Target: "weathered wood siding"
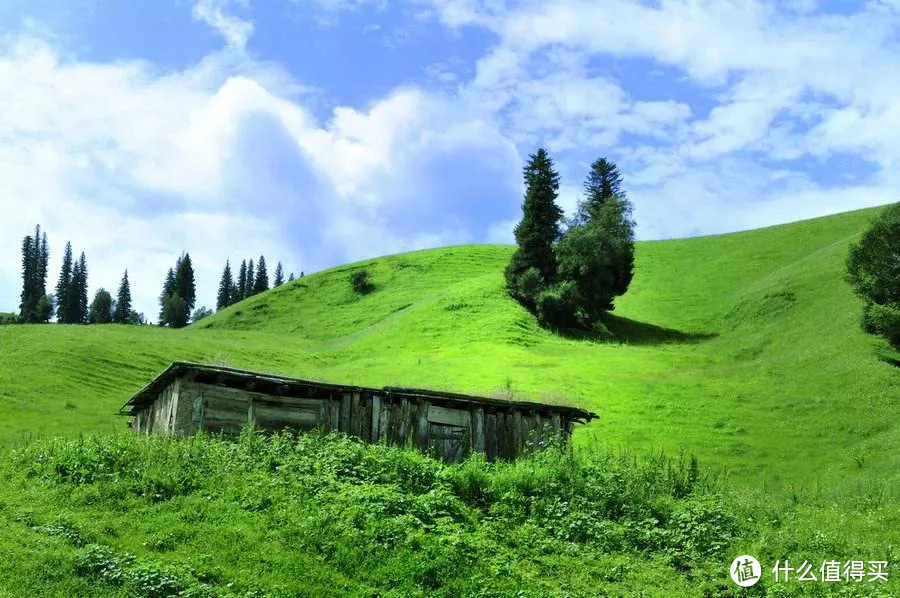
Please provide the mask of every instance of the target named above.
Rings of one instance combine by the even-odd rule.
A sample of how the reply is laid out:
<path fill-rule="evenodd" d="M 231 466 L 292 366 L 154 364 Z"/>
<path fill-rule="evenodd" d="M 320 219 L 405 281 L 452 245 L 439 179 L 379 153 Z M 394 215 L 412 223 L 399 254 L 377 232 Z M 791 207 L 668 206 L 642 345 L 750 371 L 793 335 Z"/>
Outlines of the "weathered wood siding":
<path fill-rule="evenodd" d="M 570 437 L 573 421 L 547 408 L 526 409 L 516 406 L 483 405 L 430 398 L 394 396 L 389 393 L 323 391 L 311 389 L 308 397 L 282 396 L 182 379 L 178 379 L 161 391 L 155 401 L 136 415 L 133 425 L 136 432 L 190 435 L 201 429 L 216 433 L 237 433 L 250 422 L 266 431 L 292 430 L 305 431 L 317 428 L 354 435 L 366 441 L 415 446 L 449 462 L 461 460 L 473 451 L 484 453 L 488 460 L 513 458 L 521 453 L 529 441 L 552 434 Z"/>

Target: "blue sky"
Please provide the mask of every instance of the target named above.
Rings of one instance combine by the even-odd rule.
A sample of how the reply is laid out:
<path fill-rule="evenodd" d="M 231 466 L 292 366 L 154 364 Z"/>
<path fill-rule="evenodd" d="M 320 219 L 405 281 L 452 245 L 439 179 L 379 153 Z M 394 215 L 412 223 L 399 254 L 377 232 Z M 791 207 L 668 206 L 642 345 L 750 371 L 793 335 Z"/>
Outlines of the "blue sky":
<path fill-rule="evenodd" d="M 155 321 L 157 295 L 166 271 L 183 249 L 195 259 L 200 304 L 212 305 L 223 262 L 265 255 L 272 267 L 280 259 L 288 272 L 307 271 L 382 254 L 455 243 L 510 242 L 521 204 L 521 166 L 535 147 L 548 147 L 562 176 L 560 204 L 572 211 L 590 161 L 605 155 L 618 163 L 635 210 L 639 239 L 655 239 L 734 231 L 896 201 L 900 170 L 900 0 L 849 2 L 805 0 L 540 0 L 161 0 L 147 3 L 124 0 L 8 0 L 0 5 L 0 208 L 0 312 L 18 306 L 18 244 L 37 222 L 49 233 L 52 288 L 66 240 L 87 253 L 91 289 L 114 289 L 125 267 L 129 269 L 137 307 Z"/>

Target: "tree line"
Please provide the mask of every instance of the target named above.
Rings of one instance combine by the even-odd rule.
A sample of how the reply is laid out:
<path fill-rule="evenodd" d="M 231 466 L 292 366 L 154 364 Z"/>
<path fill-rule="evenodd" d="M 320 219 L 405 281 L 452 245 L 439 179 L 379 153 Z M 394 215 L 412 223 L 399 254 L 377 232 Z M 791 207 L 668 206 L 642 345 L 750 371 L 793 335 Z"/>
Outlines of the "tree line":
<path fill-rule="evenodd" d="M 33 235 L 27 235 L 22 241 L 22 291 L 18 317 L 11 315 L 18 323 L 47 323 L 55 315 L 58 323 L 77 324 L 103 324 L 107 323 L 146 324 L 145 315 L 132 309 L 131 289 L 127 268 L 123 274 L 115 299 L 103 288 L 97 289 L 92 301 L 88 303 L 88 272 L 87 259 L 83 251 L 76 260 L 70 241 L 66 243 L 59 277 L 53 293 L 48 293 L 46 287 L 48 272 L 49 254 L 46 234 L 38 224 Z M 195 310 L 196 298 L 196 282 L 190 254 L 184 251 L 166 274 L 159 299 L 160 309 L 158 325 L 180 328 L 214 313 L 204 306 Z M 233 279 L 229 261 L 225 263 L 217 299 L 217 311 L 270 288 L 269 277 L 264 256 L 260 256 L 256 265 L 252 259 L 242 261 L 237 280 Z M 280 286 L 285 282 L 282 264 L 279 260 L 275 269 L 272 287 Z M 287 281 L 295 280 L 292 272 Z"/>
<path fill-rule="evenodd" d="M 73 256 L 72 244 L 67 241 L 61 269 L 54 294 L 47 293 L 46 286 L 48 273 L 49 253 L 46 233 L 37 225 L 33 236 L 28 234 L 22 241 L 22 290 L 18 320 L 24 323 L 47 323 L 55 313 L 58 323 L 81 324 L 105 323 L 144 324 L 144 316 L 132 310 L 130 287 L 127 270 L 123 275 L 115 302 L 106 289 L 98 288 L 92 302 L 88 303 L 88 272 L 86 256 L 82 251 L 77 261 Z"/>
<path fill-rule="evenodd" d="M 559 175 L 547 150 L 540 148 L 529 160 L 523 170 L 526 191 L 523 203 L 523 217 L 514 230 L 517 247 L 504 273 L 509 294 L 538 317 L 542 324 L 549 327 L 591 329 L 602 328 L 602 315 L 614 309 L 614 298 L 625 293 L 633 277 L 634 263 L 634 222 L 631 217 L 632 207 L 621 187 L 622 178 L 614 162 L 601 158 L 593 162 L 584 184 L 584 195 L 573 218 L 566 221 L 558 204 Z"/>
<path fill-rule="evenodd" d="M 234 277 L 228 259 L 223 269 L 218 288 L 216 307 L 217 311 L 254 295 L 264 292 L 270 288 L 266 262 L 264 256 L 260 256 L 256 266 L 253 260 L 242 260 L 236 280 Z M 275 268 L 272 289 L 285 283 L 282 264 L 279 260 Z M 294 276 L 291 272 L 288 281 L 294 281 Z"/>

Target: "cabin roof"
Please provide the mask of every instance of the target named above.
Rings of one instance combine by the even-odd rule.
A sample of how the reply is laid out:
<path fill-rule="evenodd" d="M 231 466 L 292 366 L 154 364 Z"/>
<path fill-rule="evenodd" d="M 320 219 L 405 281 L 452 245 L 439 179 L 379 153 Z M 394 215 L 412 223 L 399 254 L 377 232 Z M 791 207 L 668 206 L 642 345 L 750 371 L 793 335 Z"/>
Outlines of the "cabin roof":
<path fill-rule="evenodd" d="M 249 391 L 280 396 L 308 396 L 317 392 L 360 392 L 373 393 L 389 397 L 423 399 L 442 404 L 476 403 L 484 406 L 517 407 L 532 410 L 556 412 L 571 419 L 586 422 L 598 417 L 595 413 L 575 407 L 526 401 L 517 401 L 483 397 L 443 391 L 391 386 L 379 388 L 340 384 L 308 379 L 293 378 L 215 365 L 176 361 L 128 400 L 119 411 L 119 415 L 135 415 L 154 402 L 161 391 L 177 378 L 185 378 L 199 382 L 241 388 Z"/>

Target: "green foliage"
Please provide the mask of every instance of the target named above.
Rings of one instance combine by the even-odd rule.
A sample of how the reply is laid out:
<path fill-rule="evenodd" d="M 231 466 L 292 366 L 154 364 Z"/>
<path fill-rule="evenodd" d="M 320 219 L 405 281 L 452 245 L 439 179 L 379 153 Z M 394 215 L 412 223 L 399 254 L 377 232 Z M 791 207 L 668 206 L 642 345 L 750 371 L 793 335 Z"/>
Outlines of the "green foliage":
<path fill-rule="evenodd" d="M 866 313 L 874 331 L 882 335 L 895 347 L 900 348 L 900 305 L 889 304 L 885 305 L 876 304 L 872 304 L 866 308 Z"/>
<path fill-rule="evenodd" d="M 70 295 L 73 271 L 73 257 L 71 243 L 67 241 L 64 253 L 63 260 L 55 294 L 57 307 L 56 312 L 57 322 L 62 323 L 70 323 L 72 318 L 70 313 L 73 308 L 73 301 Z"/>
<path fill-rule="evenodd" d="M 882 212 L 865 232 L 859 242 L 851 246 L 847 261 L 847 279 L 856 291 L 866 302 L 864 321 L 864 328 L 868 331 L 883 334 L 895 347 L 900 348 L 900 320 L 897 315 L 900 311 L 900 203 L 895 203 Z"/>
<path fill-rule="evenodd" d="M 86 264 L 86 258 L 83 251 L 73 268 L 72 279 L 69 290 L 69 298 L 70 304 L 68 312 L 70 323 L 84 324 L 88 322 L 89 313 L 88 292 L 88 270 Z"/>
<path fill-rule="evenodd" d="M 559 175 L 554 169 L 552 160 L 546 150 L 541 148 L 531 156 L 523 171 L 526 190 L 524 199 L 522 220 L 516 225 L 514 232 L 520 255 L 519 259 L 520 263 L 507 271 L 507 287 L 515 293 L 523 286 L 516 277 L 531 268 L 536 268 L 546 282 L 552 282 L 556 275 L 556 263 L 553 251 L 553 245 L 559 237 L 562 211 L 556 203 L 559 185 Z"/>
<path fill-rule="evenodd" d="M 13 313 L 5 312 L 0 312 L 0 325 L 18 324 L 21 323 L 18 315 Z"/>
<path fill-rule="evenodd" d="M 113 322 L 123 324 L 136 324 L 135 318 L 133 314 L 130 286 L 127 269 L 126 269 L 121 280 L 118 291 L 113 316 Z"/>
<path fill-rule="evenodd" d="M 26 323 L 38 323 L 47 322 L 52 312 L 52 305 L 48 314 L 46 302 L 39 306 L 40 301 L 46 297 L 46 279 L 49 255 L 46 234 L 41 234 L 40 225 L 36 225 L 34 236 L 27 235 L 22 242 L 22 288 L 19 318 Z"/>
<path fill-rule="evenodd" d="M 282 263 L 279 261 L 277 264 L 274 276 L 273 287 L 281 286 L 284 282 L 284 277 Z"/>
<path fill-rule="evenodd" d="M 253 296 L 254 292 L 255 276 L 255 272 L 254 263 L 252 259 L 250 259 L 247 264 L 247 268 L 246 275 L 247 277 L 243 293 L 244 298 Z"/>
<path fill-rule="evenodd" d="M 537 304 L 537 298 L 544 285 L 544 280 L 539 270 L 535 267 L 528 264 L 522 251 L 517 249 L 512 255 L 504 273 L 508 292 L 511 296 L 528 309 L 533 311 Z"/>
<path fill-rule="evenodd" d="M 187 325 L 190 320 L 191 312 L 195 304 L 196 293 L 193 268 L 189 254 L 183 253 L 176 262 L 175 268 L 168 271 L 160 298 L 161 309 L 159 319 L 159 325 L 175 328 L 181 328 Z"/>
<path fill-rule="evenodd" d="M 560 237 L 557 223 L 562 213 L 557 211 L 552 230 L 546 226 L 542 250 L 548 248 L 552 253 L 552 267 L 542 267 L 534 249 L 530 251 L 522 243 L 535 238 L 534 234 L 524 237 L 517 232 L 518 249 L 513 255 L 505 271 L 508 293 L 525 307 L 536 314 L 543 325 L 553 328 L 576 328 L 590 330 L 598 326 L 604 313 L 614 308 L 614 298 L 625 293 L 633 277 L 634 263 L 634 223 L 631 219 L 631 206 L 621 188 L 621 177 L 615 164 L 603 158 L 594 162 L 585 184 L 586 197 L 579 205 L 578 212 L 566 232 Z M 540 150 L 526 169 L 526 184 L 543 180 L 536 174 L 542 171 L 534 164 L 544 150 Z M 536 201 L 527 193 L 521 226 L 526 233 L 532 229 L 523 226 L 536 219 L 527 212 Z M 554 193 L 532 194 L 540 197 L 550 194 L 552 205 L 559 178 L 554 173 L 544 177 L 555 182 L 546 186 Z M 545 161 L 552 166 L 545 154 Z"/>
<path fill-rule="evenodd" d="M 601 209 L 608 201 L 625 201 L 625 195 L 621 188 L 622 178 L 615 163 L 604 158 L 600 158 L 592 163 L 590 171 L 584 183 L 584 199 L 580 202 L 573 224 L 577 225 L 584 224 L 598 218 Z"/>
<path fill-rule="evenodd" d="M 92 324 L 104 324 L 113 322 L 113 305 L 112 298 L 109 292 L 100 287 L 96 293 L 89 310 L 88 322 Z"/>
<path fill-rule="evenodd" d="M 366 269 L 362 269 L 353 272 L 349 278 L 350 286 L 354 293 L 361 295 L 370 294 L 375 288 L 375 284 L 371 281 L 370 272 Z"/>
<path fill-rule="evenodd" d="M 210 309 L 202 306 L 194 311 L 191 316 L 191 322 L 194 323 L 198 322 L 208 317 L 213 315 L 215 313 Z"/>
<path fill-rule="evenodd" d="M 260 256 L 257 267 L 256 276 L 253 285 L 253 294 L 258 294 L 267 291 L 269 288 L 269 282 L 266 264 L 264 256 Z"/>
<path fill-rule="evenodd" d="M 237 281 L 232 298 L 231 303 L 239 302 L 247 297 L 246 293 L 248 277 L 246 260 L 242 260 Z"/>
<path fill-rule="evenodd" d="M 329 595 L 392 592 L 402 595 L 506 595 L 528 587 L 538 595 L 577 595 L 626 588 L 646 574 L 670 579 L 662 585 L 674 590 L 686 588 L 688 574 L 696 580 L 714 577 L 729 547 L 747 531 L 740 510 L 707 483 L 696 483 L 685 494 L 683 462 L 598 453 L 580 459 L 561 446 L 550 446 L 512 463 L 487 463 L 477 456 L 451 467 L 407 448 L 368 445 L 343 436 L 318 434 L 261 436 L 248 429 L 236 440 L 201 437 L 182 439 L 110 435 L 33 443 L 0 459 L 16 509 L 28 504 L 29 511 L 52 512 L 64 500 L 67 519 L 40 524 L 40 517 L 29 516 L 31 532 L 62 538 L 76 553 L 64 578 L 89 580 L 110 594 L 119 589 L 142 596 L 209 595 L 256 592 L 260 595 L 320 594 L 313 579 L 292 573 L 291 561 L 315 562 L 315 570 L 331 575 Z M 629 563 L 607 568 L 609 555 L 620 555 Z M 92 530 L 100 520 L 110 522 L 101 534 Z M 540 560 L 548 567 L 530 566 Z"/>
<path fill-rule="evenodd" d="M 225 308 L 232 304 L 235 298 L 236 294 L 235 284 L 233 279 L 229 261 L 226 259 L 226 264 L 223 270 L 218 289 L 216 307 L 217 311 Z"/>
<path fill-rule="evenodd" d="M 541 323 L 546 326 L 559 329 L 575 328 L 581 323 L 577 315 L 579 305 L 583 303 L 578 293 L 577 286 L 571 281 L 565 280 L 539 291 L 536 304 L 538 318 Z"/>

